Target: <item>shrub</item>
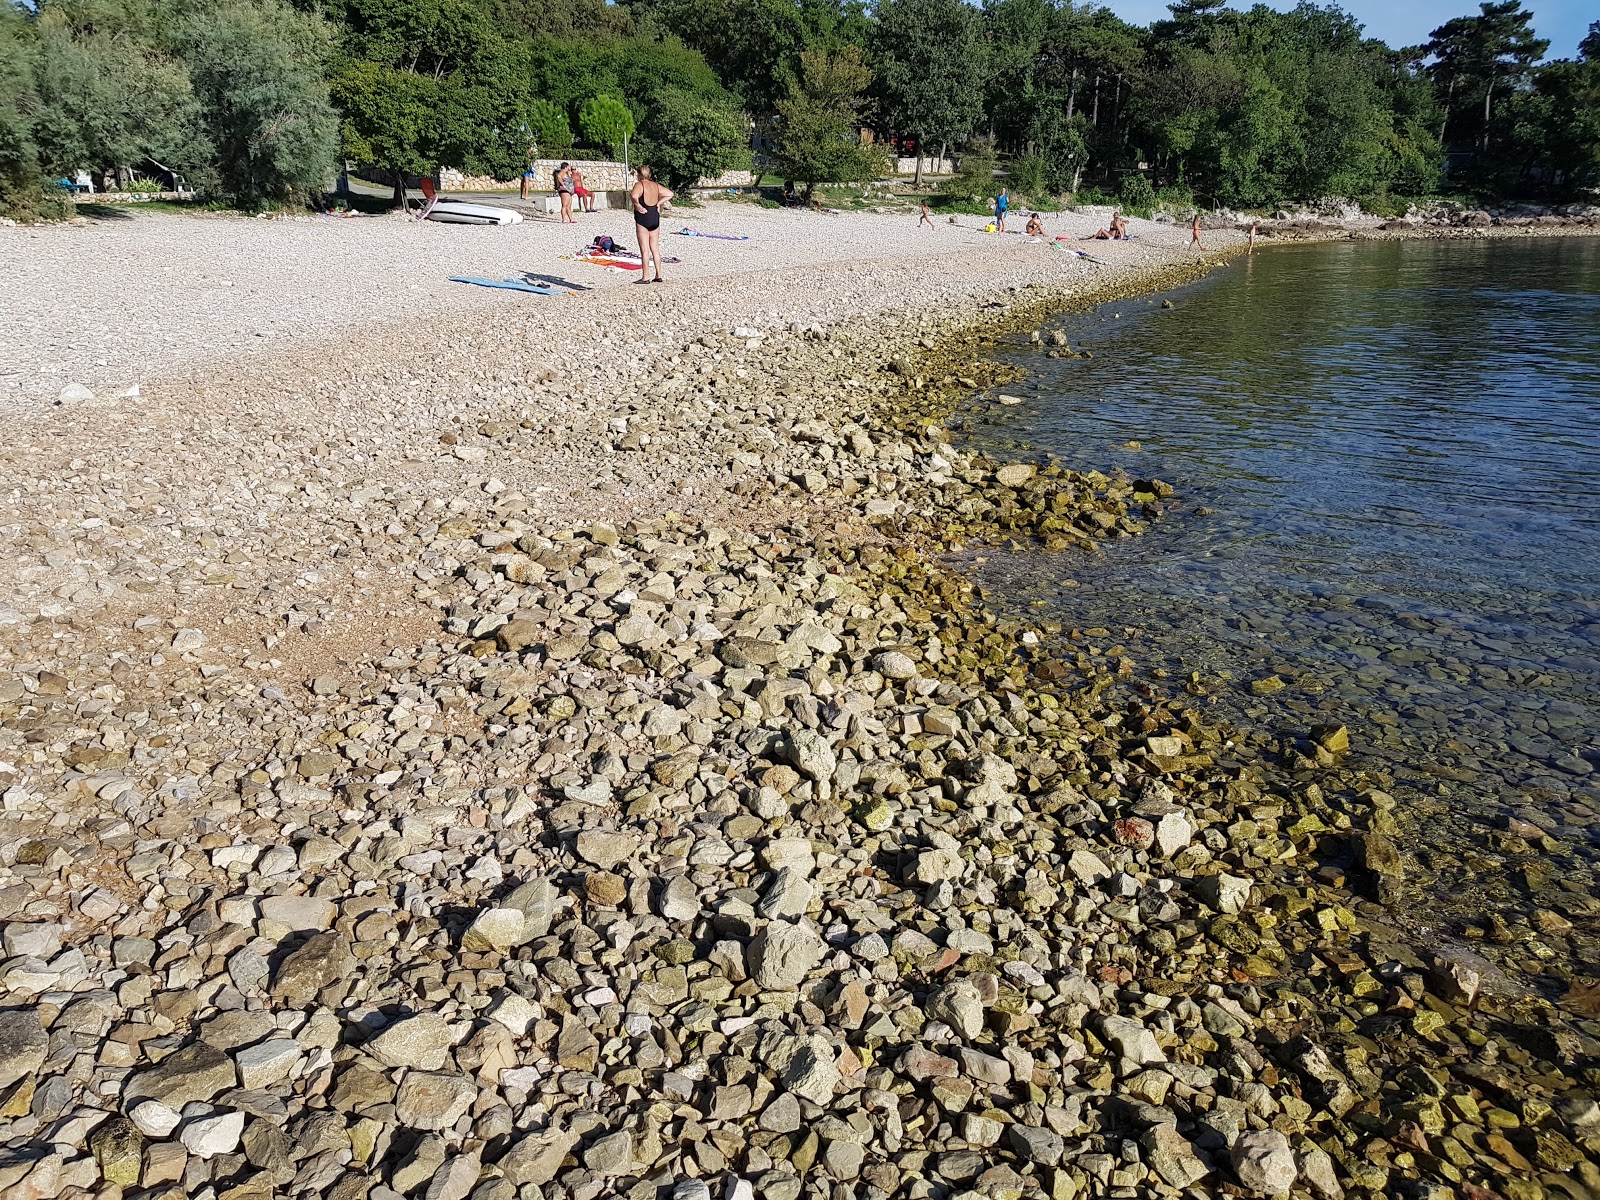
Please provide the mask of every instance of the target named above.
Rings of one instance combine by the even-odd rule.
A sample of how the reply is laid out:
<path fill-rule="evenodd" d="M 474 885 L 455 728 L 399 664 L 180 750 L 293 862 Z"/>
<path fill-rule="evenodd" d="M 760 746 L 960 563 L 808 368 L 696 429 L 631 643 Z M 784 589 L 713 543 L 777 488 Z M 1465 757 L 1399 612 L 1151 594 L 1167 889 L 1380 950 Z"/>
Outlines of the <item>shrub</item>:
<path fill-rule="evenodd" d="M 986 200 L 996 194 L 995 171 L 998 163 L 992 139 L 980 139 L 973 142 L 960 156 L 958 172 L 942 182 L 939 189 L 941 193 L 974 203 Z"/>
<path fill-rule="evenodd" d="M 1147 177 L 1139 173 L 1130 173 L 1121 180 L 1118 194 L 1124 208 L 1138 213 L 1147 214 L 1154 208 L 1157 199 L 1155 191 Z"/>
<path fill-rule="evenodd" d="M 602 94 L 591 97 L 582 107 L 579 116 L 579 125 L 585 139 L 592 143 L 614 149 L 622 145 L 625 137 L 631 137 L 635 129 L 635 122 L 632 113 L 621 101 L 612 96 Z"/>
<path fill-rule="evenodd" d="M 749 169 L 751 158 L 747 123 L 742 114 L 707 104 L 704 99 L 676 89 L 665 89 L 657 94 L 647 113 L 639 144 L 639 161 L 648 163 L 659 178 L 675 189 L 691 186 L 703 178 L 712 178 L 729 170 Z"/>

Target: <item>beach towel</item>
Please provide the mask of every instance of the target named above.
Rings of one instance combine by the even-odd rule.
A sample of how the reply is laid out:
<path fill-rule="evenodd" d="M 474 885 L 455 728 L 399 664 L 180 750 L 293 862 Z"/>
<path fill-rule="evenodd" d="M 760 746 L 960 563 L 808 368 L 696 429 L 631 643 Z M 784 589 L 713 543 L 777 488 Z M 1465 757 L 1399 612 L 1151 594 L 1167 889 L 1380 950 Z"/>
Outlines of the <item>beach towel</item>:
<path fill-rule="evenodd" d="M 685 228 L 673 232 L 677 235 L 720 240 L 737 241 L 750 240 L 748 235 L 735 235 L 700 231 L 692 228 Z"/>
<path fill-rule="evenodd" d="M 510 278 L 495 280 L 479 277 L 450 277 L 450 281 L 497 289 L 514 290 L 549 296 L 561 294 L 562 290 L 547 285 L 531 283 L 526 281 Z"/>

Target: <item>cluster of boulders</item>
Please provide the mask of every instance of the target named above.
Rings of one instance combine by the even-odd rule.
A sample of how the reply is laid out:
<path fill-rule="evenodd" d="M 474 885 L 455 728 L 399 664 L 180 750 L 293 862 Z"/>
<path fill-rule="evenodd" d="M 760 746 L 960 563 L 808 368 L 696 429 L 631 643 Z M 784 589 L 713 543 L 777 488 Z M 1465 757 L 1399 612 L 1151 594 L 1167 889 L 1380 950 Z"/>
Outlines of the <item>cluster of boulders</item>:
<path fill-rule="evenodd" d="M 1594 1028 L 1566 1022 L 1459 947 L 1417 948 L 1374 897 L 1402 870 L 1388 797 L 1336 774 L 1350 731 L 1320 728 L 1286 740 L 1217 730 L 1173 696 L 1112 702 L 1102 689 L 1126 661 L 1113 630 L 1051 630 L 990 612 L 935 555 L 955 543 L 1012 538 L 1074 552 L 1158 517 L 1168 485 L 994 461 L 948 441 L 942 416 L 980 378 L 965 361 L 988 327 L 881 359 L 841 358 L 839 393 L 879 398 L 773 428 L 740 523 L 677 515 L 631 522 L 537 520 L 504 488 L 470 505 L 403 513 L 415 596 L 439 615 L 438 631 L 351 674 L 317 673 L 296 690 L 211 669 L 200 630 L 158 629 L 167 656 L 193 664 L 187 690 L 156 707 L 131 670 L 87 681 L 40 670 L 0 683 L 0 748 L 13 835 L 0 842 L 0 1195 L 473 1200 L 966 1198 L 1204 1196 L 1600 1195 Z M 516 441 L 511 427 L 451 435 L 450 451 Z"/>

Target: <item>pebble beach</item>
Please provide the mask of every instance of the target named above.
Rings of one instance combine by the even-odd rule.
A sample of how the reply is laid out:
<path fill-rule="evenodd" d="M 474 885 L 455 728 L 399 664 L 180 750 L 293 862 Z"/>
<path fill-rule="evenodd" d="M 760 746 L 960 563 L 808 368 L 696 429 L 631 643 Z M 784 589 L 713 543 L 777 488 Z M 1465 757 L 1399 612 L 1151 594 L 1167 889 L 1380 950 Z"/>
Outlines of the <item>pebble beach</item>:
<path fill-rule="evenodd" d="M 984 351 L 1064 310 L 1193 280 L 1244 240 L 1220 230 L 1189 255 L 1186 229 L 1135 221 L 1133 243 L 1080 242 L 1100 264 L 966 224 L 916 232 L 909 216 L 791 214 L 712 204 L 680 222 L 749 241 L 664 237 L 677 277 L 656 288 L 561 257 L 607 226 L 430 227 L 383 219 L 267 221 L 147 215 L 63 230 L 0 229 L 23 279 L 3 319 L 0 608 L 0 1195 L 17 1197 L 830 1200 L 1220 1196 L 1527 1198 L 1600 1196 L 1599 987 L 1551 1005 L 1475 949 L 1427 937 L 1389 905 L 1407 868 L 1391 798 L 1342 766 L 1351 730 L 1227 730 L 1169 694 L 1111 702 L 1105 685 L 1131 671 L 1115 631 L 1031 621 L 993 609 L 949 556 L 1011 542 L 1070 557 L 1143 532 L 1180 498 L 1173 483 L 991 458 L 945 432 L 954 405 L 1009 378 Z M 576 294 L 542 297 L 449 284 L 450 273 L 556 279 Z M 1092 216 L 1050 216 L 1049 232 L 1091 233 Z M 1038 334 L 1040 355 L 1077 352 Z"/>

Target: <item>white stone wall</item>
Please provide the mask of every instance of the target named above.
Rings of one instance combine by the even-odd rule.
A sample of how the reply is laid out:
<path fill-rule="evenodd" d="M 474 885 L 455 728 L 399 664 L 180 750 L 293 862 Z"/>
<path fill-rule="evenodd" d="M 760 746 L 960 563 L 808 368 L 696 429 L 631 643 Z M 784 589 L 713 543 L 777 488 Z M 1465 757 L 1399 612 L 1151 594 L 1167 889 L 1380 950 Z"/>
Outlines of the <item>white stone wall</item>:
<path fill-rule="evenodd" d="M 930 156 L 922 160 L 923 177 L 955 174 L 955 160 Z M 906 176 L 915 176 L 918 160 L 913 156 L 896 158 L 895 174 Z"/>

